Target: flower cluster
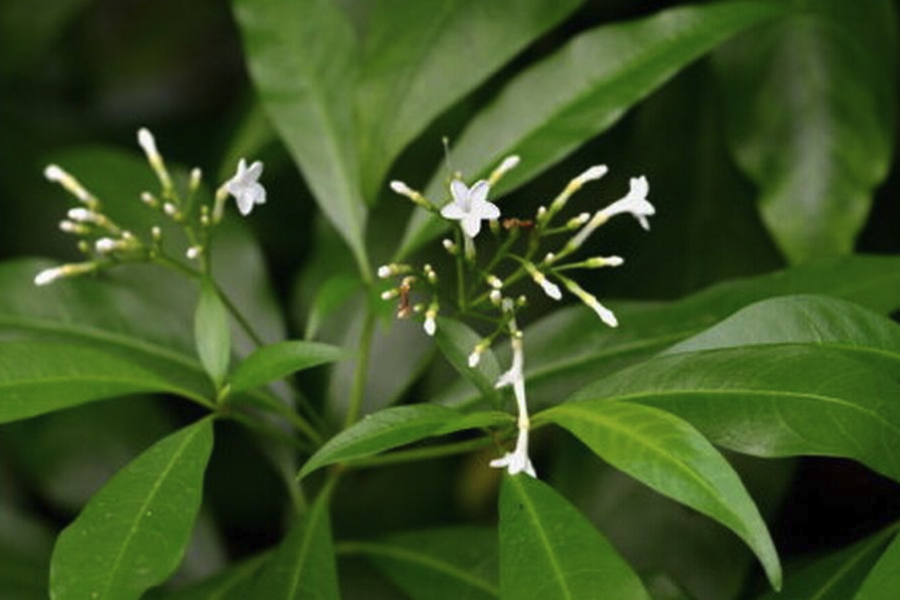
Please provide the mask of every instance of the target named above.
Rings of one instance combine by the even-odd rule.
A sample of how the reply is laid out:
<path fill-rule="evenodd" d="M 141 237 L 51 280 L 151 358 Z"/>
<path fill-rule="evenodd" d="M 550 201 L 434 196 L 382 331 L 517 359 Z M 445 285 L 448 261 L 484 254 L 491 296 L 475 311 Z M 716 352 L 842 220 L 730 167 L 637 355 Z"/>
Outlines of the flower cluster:
<path fill-rule="evenodd" d="M 61 230 L 78 238 L 78 248 L 85 257 L 82 262 L 66 264 L 41 271 L 33 281 L 38 286 L 47 285 L 59 279 L 97 272 L 124 262 L 154 261 L 167 266 L 177 266 L 181 263 L 166 252 L 163 241 L 163 228 L 159 225 L 153 225 L 146 236 L 139 235 L 123 227 L 105 212 L 102 202 L 75 177 L 56 164 L 45 167 L 44 175 L 50 181 L 56 183 L 77 199 L 79 205 L 70 209 L 59 225 Z M 183 194 L 175 184 L 157 147 L 154 136 L 144 127 L 137 133 L 137 140 L 158 180 L 160 188 L 156 194 L 146 191 L 139 196 L 142 203 L 159 212 L 161 219 L 172 221 L 182 228 L 190 244 L 183 252 L 188 261 L 199 261 L 202 272 L 209 269 L 208 253 L 214 227 L 221 221 L 228 196 L 233 196 L 242 215 L 248 215 L 255 204 L 263 204 L 266 198 L 265 189 L 258 182 L 263 166 L 258 161 L 247 167 L 244 159 L 240 160 L 236 174 L 218 188 L 212 206 L 197 202 L 202 179 L 202 172 L 197 167 L 191 171 L 187 187 Z"/>
<path fill-rule="evenodd" d="M 517 324 L 515 313 L 527 304 L 527 295 L 511 296 L 509 290 L 522 279 L 529 279 L 548 297 L 557 301 L 563 299 L 563 288 L 593 310 L 603 323 L 611 327 L 619 325 L 615 314 L 569 276 L 568 271 L 618 267 L 625 262 L 620 256 L 595 256 L 579 260 L 570 260 L 599 227 L 617 215 L 630 214 L 644 230 L 649 230 L 648 218 L 656 212 L 647 198 L 650 186 L 644 176 L 630 179 L 630 190 L 624 197 L 593 213 L 583 212 L 556 226 L 553 221 L 565 208 L 570 198 L 586 184 L 603 177 L 609 171 L 605 165 L 593 166 L 576 177 L 546 206 L 541 206 L 531 219 L 508 218 L 501 220 L 500 208 L 488 199 L 492 187 L 521 161 L 518 156 L 509 156 L 488 177 L 468 186 L 458 174 L 450 181 L 450 200 L 440 207 L 400 180 L 391 182 L 391 189 L 434 215 L 457 223 L 455 239 L 443 239 L 443 246 L 457 261 L 456 299 L 441 289 L 436 271 L 429 263 L 418 269 L 408 264 L 395 263 L 382 266 L 378 272 L 380 278 L 399 280 L 399 285 L 382 293 L 383 300 L 399 299 L 397 318 L 406 318 L 414 314 L 422 315 L 425 333 L 432 337 L 438 329 L 437 315 L 442 305 L 452 304 L 461 317 L 473 317 L 497 323 L 495 330 L 476 344 L 468 358 L 468 368 L 478 368 L 482 354 L 502 335 L 509 336 L 512 352 L 512 365 L 496 382 L 496 388 L 512 387 L 518 410 L 518 435 L 514 451 L 490 463 L 492 467 L 507 469 L 511 475 L 522 472 L 536 476 L 528 451 L 529 420 L 525 389 L 524 360 L 524 334 Z M 497 239 L 497 252 L 484 266 L 478 263 L 475 241 L 486 220 Z M 570 237 L 555 250 L 542 255 L 542 244 L 561 235 Z M 426 296 L 427 303 L 412 303 L 413 294 Z M 499 275 L 498 269 L 508 264 L 512 267 L 505 276 Z M 521 240 L 522 252 L 513 252 Z"/>

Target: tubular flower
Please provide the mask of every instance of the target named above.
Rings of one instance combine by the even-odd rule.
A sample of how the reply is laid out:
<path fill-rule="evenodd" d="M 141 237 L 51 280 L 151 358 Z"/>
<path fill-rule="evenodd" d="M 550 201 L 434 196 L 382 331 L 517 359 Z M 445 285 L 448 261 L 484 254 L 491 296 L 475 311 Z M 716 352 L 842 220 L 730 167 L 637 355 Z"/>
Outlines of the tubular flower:
<path fill-rule="evenodd" d="M 460 221 L 463 231 L 468 238 L 475 238 L 481 229 L 481 221 L 498 219 L 500 215 L 500 209 L 494 204 L 486 200 L 491 186 L 486 180 L 479 180 L 470 188 L 460 180 L 452 180 L 451 185 L 452 201 L 441 209 L 441 215 L 447 219 Z"/>
<path fill-rule="evenodd" d="M 266 192 L 264 188 L 258 181 L 263 171 L 263 165 L 262 161 L 256 161 L 247 167 L 245 159 L 241 158 L 239 162 L 237 172 L 224 186 L 226 191 L 234 197 L 240 212 L 243 216 L 248 216 L 255 204 L 264 204 L 266 200 Z"/>

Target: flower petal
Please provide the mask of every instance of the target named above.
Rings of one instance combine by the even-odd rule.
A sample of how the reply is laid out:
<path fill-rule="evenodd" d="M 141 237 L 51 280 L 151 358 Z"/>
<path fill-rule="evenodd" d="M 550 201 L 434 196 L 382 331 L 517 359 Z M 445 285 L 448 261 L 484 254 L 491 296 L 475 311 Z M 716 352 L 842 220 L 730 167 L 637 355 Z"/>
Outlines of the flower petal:
<path fill-rule="evenodd" d="M 469 188 L 465 184 L 465 183 L 458 179 L 455 179 L 451 181 L 450 187 L 454 202 L 464 208 L 468 206 L 469 202 L 470 192 Z"/>
<path fill-rule="evenodd" d="M 486 201 L 473 206 L 473 213 L 475 213 L 482 219 L 494 220 L 500 218 L 500 209 L 494 204 Z"/>
<path fill-rule="evenodd" d="M 248 180 L 255 182 L 259 179 L 263 171 L 263 163 L 260 161 L 256 161 L 251 164 L 244 174 L 245 178 Z"/>
<path fill-rule="evenodd" d="M 469 191 L 469 198 L 473 206 L 485 202 L 490 190 L 490 184 L 485 180 L 478 180 Z"/>
<path fill-rule="evenodd" d="M 450 202 L 441 209 L 441 214 L 445 219 L 460 220 L 468 215 L 458 203 L 454 202 Z"/>

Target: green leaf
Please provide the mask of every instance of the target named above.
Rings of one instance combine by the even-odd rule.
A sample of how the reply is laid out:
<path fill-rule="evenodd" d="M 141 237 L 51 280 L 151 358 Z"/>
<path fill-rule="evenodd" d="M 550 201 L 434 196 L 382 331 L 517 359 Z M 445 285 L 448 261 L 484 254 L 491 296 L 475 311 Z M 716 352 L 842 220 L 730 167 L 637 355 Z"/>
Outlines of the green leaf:
<path fill-rule="evenodd" d="M 618 600 L 649 600 L 649 596 L 638 577 L 592 524 L 553 489 L 536 479 L 522 475 L 504 477 L 500 497 L 500 575 L 502 599 L 540 598 L 544 600 L 571 600 L 585 598 L 614 598 Z"/>
<path fill-rule="evenodd" d="M 874 567 L 868 575 L 853 600 L 893 600 L 900 592 L 900 538 L 896 534 L 897 527 L 893 526 L 889 530 L 895 535 L 893 540 L 878 560 Z"/>
<path fill-rule="evenodd" d="M 152 590 L 142 598 L 145 600 L 240 600 L 247 597 L 250 585 L 269 555 L 262 554 L 227 568 L 223 571 L 201 581 L 173 591 Z"/>
<path fill-rule="evenodd" d="M 791 344 L 808 344 L 836 350 L 881 368 L 895 376 L 900 376 L 900 324 L 850 302 L 822 296 L 795 295 L 769 299 L 750 305 L 710 328 L 668 349 L 666 354 L 756 345 Z"/>
<path fill-rule="evenodd" d="M 526 330 L 525 367 L 530 406 L 537 407 L 555 404 L 589 382 L 646 359 L 673 344 L 697 334 L 745 306 L 772 296 L 796 294 L 822 294 L 851 301 L 884 315 L 900 307 L 900 258 L 858 255 L 832 258 L 769 274 L 721 283 L 676 302 L 647 304 L 610 304 L 619 317 L 620 327 L 611 329 L 601 324 L 593 312 L 582 306 L 561 309 L 530 325 Z M 461 407 L 472 406 L 481 399 L 481 394 L 467 385 L 454 385 L 435 398 L 436 402 Z M 508 361 L 508 355 L 502 347 L 497 353 L 500 361 Z"/>
<path fill-rule="evenodd" d="M 201 286 L 199 299 L 195 315 L 194 326 L 196 346 L 201 362 L 217 388 L 220 388 L 228 370 L 230 356 L 231 338 L 228 317 L 228 312 L 213 284 L 209 281 L 204 281 Z"/>
<path fill-rule="evenodd" d="M 271 600 L 336 600 L 340 598 L 332 537 L 328 509 L 331 488 L 326 486 L 307 513 L 295 523 L 288 534 L 265 565 L 247 597 Z"/>
<path fill-rule="evenodd" d="M 332 0 L 234 0 L 233 5 L 242 36 L 249 70 L 263 104 L 276 130 L 293 156 L 321 209 L 352 249 L 365 277 L 369 276 L 363 236 L 367 212 L 360 192 L 359 167 L 354 148 L 353 86 L 358 68 L 357 45 L 351 25 Z"/>
<path fill-rule="evenodd" d="M 896 534 L 897 526 L 892 526 L 848 547 L 808 564 L 795 573 L 789 572 L 785 580 L 785 587 L 781 594 L 767 593 L 756 600 L 848 600 L 858 588 L 892 535 Z M 888 597 L 893 598 L 896 594 Z"/>
<path fill-rule="evenodd" d="M 443 435 L 466 429 L 487 427 L 512 423 L 512 417 L 504 413 L 492 413 L 484 412 L 465 415 L 446 407 L 429 404 L 416 404 L 385 409 L 367 416 L 357 423 L 331 439 L 310 458 L 298 474 L 298 478 L 302 478 L 317 469 L 327 465 L 366 457 L 432 436 Z"/>
<path fill-rule="evenodd" d="M 496 530 L 471 527 L 454 527 L 440 529 L 417 531 L 393 535 L 379 542 L 353 542 L 341 544 L 339 548 L 344 554 L 368 556 L 381 571 L 413 600 L 486 600 L 499 598 L 498 574 L 497 535 Z"/>
<path fill-rule="evenodd" d="M 484 176 L 506 156 L 515 153 L 521 155 L 522 163 L 502 180 L 497 189 L 501 192 L 517 187 L 564 158 L 585 142 L 612 126 L 628 109 L 664 84 L 683 68 L 741 31 L 783 12 L 784 8 L 779 3 L 742 1 L 671 9 L 637 21 L 603 26 L 577 36 L 557 52 L 518 75 L 489 105 L 470 122 L 453 148 L 454 166 L 473 179 Z M 418 210 L 409 224 L 398 254 L 402 258 L 446 229 L 447 222 Z M 437 202 L 447 196 L 443 173 L 433 176 L 425 194 Z"/>
<path fill-rule="evenodd" d="M 45 341 L 14 340 L 0 342 L 0 424 L 76 406 L 88 402 L 139 392 L 168 392 L 188 398 L 205 405 L 210 405 L 204 390 L 192 388 L 191 383 L 179 380 L 175 374 L 167 372 L 163 363 L 154 367 L 146 362 L 139 363 L 111 351 L 68 343 Z"/>
<path fill-rule="evenodd" d="M 260 348 L 239 364 L 232 374 L 230 380 L 231 392 L 237 392 L 247 390 L 280 379 L 298 371 L 339 360 L 346 357 L 346 353 L 339 348 L 326 344 L 301 341 L 286 341 Z"/>
<path fill-rule="evenodd" d="M 52 597 L 61 600 L 72 598 L 90 598 L 94 600 L 120 600 L 137 599 L 149 588 L 166 580 L 180 563 L 201 503 L 204 472 L 212 449 L 213 429 L 211 420 L 205 419 L 159 441 L 110 480 L 92 499 L 75 521 L 59 535 L 52 558 L 50 584 Z"/>
<path fill-rule="evenodd" d="M 478 343 L 482 341 L 482 337 L 463 323 L 446 317 L 439 317 L 435 340 L 440 351 L 457 372 L 476 387 L 483 397 L 495 400 L 499 397 L 495 385 L 501 373 L 499 364 L 493 352 L 488 348 L 482 353 L 479 363 L 475 368 L 471 368 L 468 363 L 468 358 Z"/>
<path fill-rule="evenodd" d="M 724 48 L 716 56 L 725 92 L 730 141 L 739 166 L 760 188 L 759 206 L 765 222 L 786 257 L 795 264 L 824 254 L 849 253 L 870 209 L 873 189 L 886 177 L 890 166 L 897 113 L 897 14 L 893 1 L 847 2 L 843 0 L 801 0 L 793 3 L 801 9 L 782 21 L 770 24 Z"/>
<path fill-rule="evenodd" d="M 715 444 L 747 454 L 764 457 L 811 455 L 836 456 L 854 459 L 887 476 L 900 481 L 900 386 L 892 378 L 861 363 L 832 352 L 804 346 L 759 347 L 679 354 L 655 358 L 599 381 L 578 392 L 571 400 L 620 400 L 658 407 L 690 422 Z"/>
<path fill-rule="evenodd" d="M 361 284 L 357 276 L 339 274 L 329 278 L 324 282 L 316 293 L 306 319 L 305 338 L 309 340 L 316 339 L 322 324 L 329 316 L 339 309 L 342 305 L 359 292 Z"/>
<path fill-rule="evenodd" d="M 581 4 L 583 0 L 544 0 L 485 2 L 478 0 L 432 0 L 428 2 L 409 2 L 405 0 L 384 0 L 375 3 L 366 30 L 360 80 L 356 96 L 359 121 L 359 140 L 364 189 L 369 200 L 376 198 L 384 175 L 398 154 L 438 116 L 497 71 L 528 44 L 556 25 Z"/>
<path fill-rule="evenodd" d="M 777 554 L 765 524 L 739 478 L 724 458 L 694 427 L 674 416 L 656 408 L 601 399 L 597 401 L 568 402 L 537 415 L 534 423 L 546 420 L 566 428 L 607 462 L 658 491 L 716 520 L 733 531 L 753 549 L 763 566 L 774 588 L 781 588 L 781 571 Z"/>

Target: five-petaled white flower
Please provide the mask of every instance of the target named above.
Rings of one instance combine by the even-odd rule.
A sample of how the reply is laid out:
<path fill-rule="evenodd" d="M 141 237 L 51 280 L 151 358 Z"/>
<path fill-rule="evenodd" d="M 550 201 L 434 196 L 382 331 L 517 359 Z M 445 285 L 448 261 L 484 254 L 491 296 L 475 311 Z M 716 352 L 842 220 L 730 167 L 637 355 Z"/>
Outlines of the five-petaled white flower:
<path fill-rule="evenodd" d="M 258 182 L 263 170 L 263 163 L 257 160 L 248 167 L 244 158 L 239 161 L 237 173 L 225 185 L 225 190 L 234 197 L 241 215 L 247 216 L 252 210 L 255 204 L 264 204 L 266 200 L 266 192 L 263 186 Z"/>
<path fill-rule="evenodd" d="M 501 210 L 494 204 L 486 200 L 491 186 L 486 180 L 479 180 L 470 188 L 460 180 L 452 180 L 451 185 L 452 201 L 442 208 L 441 215 L 447 219 L 460 221 L 463 231 L 468 238 L 474 238 L 481 231 L 481 220 L 493 220 L 499 218 Z"/>

